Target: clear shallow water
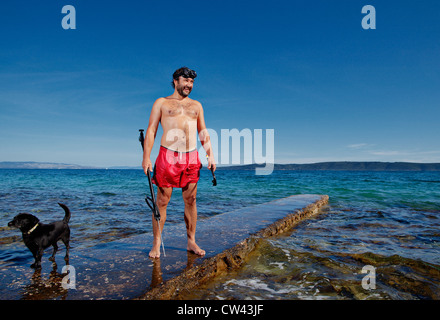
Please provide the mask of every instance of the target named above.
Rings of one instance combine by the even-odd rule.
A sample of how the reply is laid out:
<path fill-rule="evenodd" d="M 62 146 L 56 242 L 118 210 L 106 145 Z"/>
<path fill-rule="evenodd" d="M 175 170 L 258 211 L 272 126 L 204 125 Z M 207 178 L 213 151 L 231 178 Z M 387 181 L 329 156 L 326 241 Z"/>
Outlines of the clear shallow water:
<path fill-rule="evenodd" d="M 330 204 L 321 215 L 302 223 L 289 234 L 264 241 L 243 269 L 220 279 L 195 293 L 191 298 L 208 299 L 440 299 L 440 172 L 343 172 L 321 171 L 276 171 L 268 176 L 256 176 L 253 171 L 217 171 L 218 187 L 212 187 L 210 172 L 205 168 L 201 173 L 198 191 L 198 210 L 200 220 L 216 214 L 296 194 L 329 194 Z M 29 253 L 22 243 L 20 231 L 6 227 L 8 223 L 18 212 L 30 212 L 45 222 L 61 219 L 64 214 L 57 202 L 65 203 L 71 208 L 72 249 L 87 247 L 140 233 L 151 232 L 150 212 L 143 199 L 147 191 L 147 179 L 141 170 L 0 170 L 0 264 L 28 264 Z M 180 190 L 176 188 L 168 209 L 167 224 L 183 223 L 183 204 Z M 376 290 L 363 290 L 361 268 L 369 264 L 376 268 Z"/>

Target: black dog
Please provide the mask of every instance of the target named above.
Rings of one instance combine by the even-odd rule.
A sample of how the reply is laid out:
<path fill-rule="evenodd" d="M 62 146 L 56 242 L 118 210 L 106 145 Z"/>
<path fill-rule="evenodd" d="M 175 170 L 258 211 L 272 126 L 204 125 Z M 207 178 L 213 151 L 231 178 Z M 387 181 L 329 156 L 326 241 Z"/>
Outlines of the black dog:
<path fill-rule="evenodd" d="M 29 249 L 35 258 L 35 262 L 30 266 L 33 268 L 41 268 L 41 260 L 44 249 L 52 245 L 54 249 L 52 256 L 48 259 L 55 262 L 55 255 L 58 249 L 57 242 L 61 239 L 66 247 L 66 255 L 64 259 L 68 262 L 69 256 L 70 229 L 68 225 L 71 214 L 69 209 L 65 204 L 57 203 L 65 210 L 65 216 L 63 220 L 47 224 L 40 223 L 38 218 L 30 214 L 25 213 L 21 213 L 14 217 L 14 219 L 7 224 L 11 227 L 16 227 L 20 229 L 22 233 L 24 243 Z"/>

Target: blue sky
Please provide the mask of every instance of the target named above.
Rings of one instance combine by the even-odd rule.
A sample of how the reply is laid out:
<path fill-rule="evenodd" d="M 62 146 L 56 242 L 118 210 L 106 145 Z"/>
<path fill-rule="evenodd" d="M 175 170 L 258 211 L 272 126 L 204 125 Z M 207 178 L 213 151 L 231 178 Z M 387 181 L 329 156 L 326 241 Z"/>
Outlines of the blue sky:
<path fill-rule="evenodd" d="M 275 129 L 275 163 L 308 163 L 324 161 L 391 161 L 440 162 L 439 120 L 440 116 L 440 7 L 439 1 L 359 1 L 355 0 L 335 1 L 185 1 L 1 0 L 0 5 L 0 161 L 45 161 L 97 166 L 140 166 L 142 156 L 138 140 L 138 128 L 146 128 L 151 107 L 156 98 L 172 94 L 171 76 L 175 69 L 185 65 L 196 70 L 198 74 L 191 97 L 204 104 L 206 125 L 220 134 L 220 129 Z M 76 10 L 76 30 L 64 30 L 61 25 L 63 5 L 73 5 Z M 376 10 L 376 30 L 364 30 L 361 25 L 363 5 L 373 5 Z"/>

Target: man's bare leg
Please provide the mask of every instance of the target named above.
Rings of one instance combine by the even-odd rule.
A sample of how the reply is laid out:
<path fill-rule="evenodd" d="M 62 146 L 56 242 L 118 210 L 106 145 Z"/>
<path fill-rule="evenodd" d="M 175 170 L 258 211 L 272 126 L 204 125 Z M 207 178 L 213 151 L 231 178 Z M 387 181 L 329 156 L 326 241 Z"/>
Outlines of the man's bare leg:
<path fill-rule="evenodd" d="M 158 208 L 160 215 L 160 229 L 162 232 L 166 219 L 166 212 L 167 206 L 170 200 L 173 188 L 172 187 L 166 188 L 159 187 L 157 193 L 156 204 Z M 161 240 L 157 221 L 152 214 L 153 234 L 153 245 L 148 257 L 155 258 L 160 258 Z"/>
<path fill-rule="evenodd" d="M 205 251 L 199 248 L 199 247 L 196 243 L 195 238 L 197 218 L 196 198 L 197 190 L 197 183 L 189 183 L 186 187 L 182 188 L 182 194 L 185 206 L 184 213 L 184 217 L 186 225 L 188 242 L 187 246 L 187 250 L 201 256 L 205 255 Z"/>

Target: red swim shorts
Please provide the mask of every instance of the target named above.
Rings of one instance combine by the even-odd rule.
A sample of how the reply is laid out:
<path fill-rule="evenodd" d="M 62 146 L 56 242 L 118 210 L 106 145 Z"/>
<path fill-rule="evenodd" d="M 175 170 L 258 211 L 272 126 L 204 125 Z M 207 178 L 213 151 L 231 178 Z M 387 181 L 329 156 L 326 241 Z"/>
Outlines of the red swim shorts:
<path fill-rule="evenodd" d="M 182 188 L 191 183 L 197 183 L 199 179 L 202 165 L 199 158 L 198 152 L 196 149 L 188 152 L 180 152 L 174 151 L 163 146 L 160 146 L 159 153 L 155 163 L 152 180 L 154 184 L 160 187 L 171 187 Z"/>

